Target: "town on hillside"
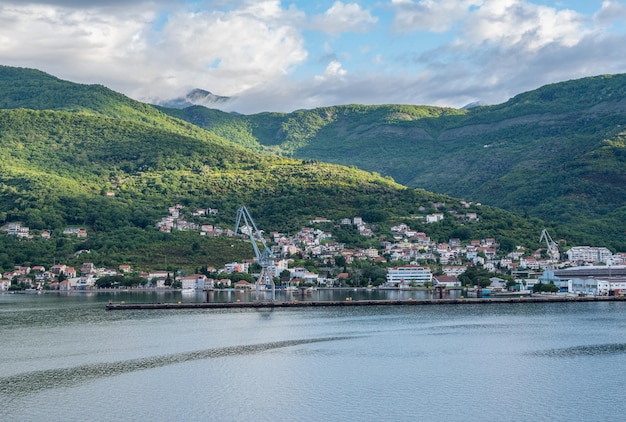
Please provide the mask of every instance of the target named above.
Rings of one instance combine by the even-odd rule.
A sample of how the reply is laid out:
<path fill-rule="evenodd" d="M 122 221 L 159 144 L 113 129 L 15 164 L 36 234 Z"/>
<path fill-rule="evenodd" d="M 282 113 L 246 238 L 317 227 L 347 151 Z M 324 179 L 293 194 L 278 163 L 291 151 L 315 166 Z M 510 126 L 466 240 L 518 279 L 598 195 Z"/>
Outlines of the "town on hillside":
<path fill-rule="evenodd" d="M 272 260 L 267 269 L 277 286 L 368 287 L 403 289 L 428 287 L 457 288 L 468 284 L 496 290 L 533 289 L 537 285 L 550 286 L 551 291 L 598 294 L 615 294 L 626 290 L 626 253 L 613 253 L 605 247 L 575 246 L 562 253 L 546 231 L 540 235 L 546 247 L 533 249 L 520 246 L 514 251 L 502 254 L 496 238 L 477 239 L 466 242 L 454 237 L 443 243 L 434 242 L 423 232 L 415 230 L 405 223 L 391 227 L 393 241 L 382 241 L 375 247 L 354 249 L 334 240 L 331 231 L 321 229 L 331 223 L 355 229 L 361 236 L 373 238 L 372 227 L 357 216 L 336 222 L 320 217 L 309 221 L 309 227 L 302 227 L 294 236 L 272 231 L 264 236 L 270 246 Z M 137 271 L 123 262 L 116 268 L 99 268 L 85 261 L 79 269 L 59 263 L 50 267 L 16 265 L 12 271 L 5 272 L 0 280 L 0 291 L 37 290 L 52 290 L 65 291 L 119 288 L 205 290 L 224 288 L 249 288 L 253 286 L 260 269 L 256 259 L 229 263 L 220 268 L 204 268 L 199 274 L 187 274 L 182 271 Z M 191 223 L 186 220 L 180 204 L 169 208 L 169 214 L 156 223 L 156 227 L 167 233 L 177 230 L 194 230 L 205 236 L 245 236 L 251 228 L 241 227 L 239 233 L 212 225 Z M 8 234 L 24 238 L 33 238 L 29 230 L 18 223 L 10 223 L 5 228 Z M 490 277 L 478 281 L 464 278 L 470 268 L 478 268 Z M 86 237 L 88 232 L 82 228 L 66 228 L 64 235 Z M 210 208 L 194 210 L 192 216 L 215 215 L 219 211 Z M 444 217 L 443 212 L 425 216 L 426 223 L 441 221 Z M 465 217 L 469 221 L 479 219 L 474 213 Z"/>

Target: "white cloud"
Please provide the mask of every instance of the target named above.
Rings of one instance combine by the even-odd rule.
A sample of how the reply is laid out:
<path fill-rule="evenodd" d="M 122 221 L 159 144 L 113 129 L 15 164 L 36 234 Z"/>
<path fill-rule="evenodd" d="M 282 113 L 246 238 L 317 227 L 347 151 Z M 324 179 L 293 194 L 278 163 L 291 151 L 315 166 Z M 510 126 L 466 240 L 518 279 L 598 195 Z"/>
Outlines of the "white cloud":
<path fill-rule="evenodd" d="M 621 3 L 616 1 L 606 1 L 606 0 L 602 2 L 601 8 L 594 16 L 594 20 L 599 24 L 608 26 L 614 23 L 623 23 L 626 19 L 626 4 Z"/>
<path fill-rule="evenodd" d="M 170 18 L 160 34 L 161 39 L 158 46 L 161 64 L 167 66 L 174 77 L 169 81 L 174 87 L 192 83 L 198 86 L 204 86 L 223 95 L 232 95 L 286 74 L 291 67 L 302 62 L 307 56 L 300 33 L 292 25 L 279 22 L 279 9 L 260 8 L 256 5 L 251 9 L 242 9 L 226 13 L 221 12 L 178 13 Z"/>
<path fill-rule="evenodd" d="M 470 9 L 476 6 L 480 6 L 483 2 L 482 0 L 422 0 L 418 1 L 406 0 L 392 0 L 391 5 L 395 12 L 393 27 L 398 31 L 404 32 L 411 31 L 420 31 L 443 32 L 449 30 L 452 26 L 465 17 L 470 13 Z"/>
<path fill-rule="evenodd" d="M 321 81 L 325 81 L 331 79 L 341 79 L 347 74 L 346 70 L 342 68 L 342 64 L 336 60 L 332 60 L 327 66 L 323 75 L 319 75 L 315 77 L 316 80 Z"/>
<path fill-rule="evenodd" d="M 76 82 L 102 83 L 136 98 L 167 97 L 178 95 L 188 88 L 204 87 L 222 95 L 233 95 L 276 78 L 282 78 L 293 67 L 304 61 L 307 55 L 297 24 L 304 18 L 296 9 L 281 9 L 279 1 L 254 1 L 229 11 L 206 11 L 192 12 L 179 9 L 160 22 L 162 10 L 148 8 L 146 3 L 140 8 L 132 7 L 113 10 L 61 7 L 37 4 L 24 6 L 11 3 L 0 6 L 0 40 L 7 41 L 0 44 L 0 59 L 3 64 L 35 67 Z"/>
<path fill-rule="evenodd" d="M 192 88 L 205 88 L 219 95 L 237 96 L 225 106 L 238 112 L 283 111 L 344 103 L 401 103 L 461 106 L 474 101 L 495 103 L 544 84 L 590 75 L 626 72 L 624 21 L 626 17 L 625 1 L 604 1 L 595 14 L 583 15 L 563 8 L 542 6 L 538 0 L 386 0 L 366 9 L 360 2 L 347 3 L 329 0 L 322 10 L 303 0 L 206 0 L 191 2 L 184 0 L 4 0 L 0 2 L 0 64 L 34 67 L 75 82 L 100 83 L 138 99 L 177 97 Z M 337 37 L 338 33 L 368 31 L 365 35 Z M 302 10 L 327 11 L 307 17 Z M 388 11 L 395 13 L 392 28 L 387 21 Z M 425 52 L 422 45 L 436 46 Z M 428 32 L 437 32 L 433 42 Z M 342 66 L 350 62 L 350 73 Z M 298 10 L 297 1 L 307 6 Z M 379 21 L 374 13 L 382 10 Z M 325 70 L 315 69 L 321 63 Z"/>
<path fill-rule="evenodd" d="M 622 54 L 626 36 L 623 32 L 609 33 L 600 24 L 603 11 L 616 13 L 622 10 L 616 2 L 606 3 L 594 17 L 585 17 L 572 11 L 546 7 L 527 1 L 499 0 L 469 1 L 426 1 L 396 0 L 390 5 L 395 11 L 414 12 L 433 12 L 432 16 L 413 14 L 423 20 L 406 20 L 406 26 L 396 29 L 425 31 L 453 28 L 460 31 L 452 43 L 444 44 L 424 53 L 407 51 L 404 60 L 392 63 L 391 51 L 384 51 L 386 72 L 373 74 L 367 69 L 345 71 L 336 56 L 331 58 L 325 71 L 311 80 L 298 81 L 277 79 L 263 87 L 259 86 L 242 93 L 231 106 L 233 110 L 249 113 L 267 110 L 290 111 L 297 109 L 348 103 L 380 104 L 389 103 L 423 104 L 459 107 L 475 101 L 494 104 L 502 102 L 519 93 L 550 83 L 604 73 L 618 73 L 626 71 L 626 59 Z M 373 53 L 374 60 L 379 62 L 381 58 Z M 395 26 L 400 23 L 396 15 Z"/>
<path fill-rule="evenodd" d="M 584 17 L 571 10 L 558 10 L 549 7 L 533 4 L 523 0 L 489 0 L 469 15 L 464 26 L 464 39 L 469 40 L 474 44 L 491 43 L 507 48 L 514 47 L 533 51 L 552 43 L 556 43 L 568 47 L 575 45 L 585 36 L 589 34 Z"/>
<path fill-rule="evenodd" d="M 91 9 L 96 8 L 107 8 L 121 6 L 119 5 L 126 7 L 139 5 L 144 6 L 147 4 L 155 5 L 156 3 L 165 4 L 180 2 L 180 0 L 140 0 L 136 1 L 120 0 L 38 0 L 22 0 L 18 2 L 14 0 L 13 3 L 18 3 L 22 6 L 41 5 L 46 5 L 67 8 L 78 8 L 82 9 L 87 8 Z"/>
<path fill-rule="evenodd" d="M 150 12 L 128 15 L 106 15 L 94 10 L 79 10 L 56 8 L 44 5 L 34 5 L 27 7 L 18 7 L 8 4 L 0 7 L 0 34 L 12 41 L 0 45 L 0 57 L 5 61 L 27 61 L 32 60 L 38 63 L 50 61 L 51 67 L 71 69 L 73 67 L 79 69 L 106 64 L 111 59 L 116 60 L 132 58 L 135 53 L 143 48 L 142 33 L 153 16 Z"/>
<path fill-rule="evenodd" d="M 462 23 L 460 40 L 465 44 L 470 43 L 478 45 L 485 43 L 497 44 L 507 48 L 513 46 L 534 50 L 554 42 L 567 46 L 575 45 L 589 32 L 584 17 L 571 10 L 559 10 L 550 7 L 538 5 L 525 0 L 422 0 L 418 1 L 404 0 L 392 0 L 391 4 L 395 11 L 394 26 L 399 31 L 418 31 L 445 32 Z"/>
<path fill-rule="evenodd" d="M 378 22 L 378 18 L 372 15 L 370 11 L 362 9 L 360 5 L 356 3 L 345 4 L 337 0 L 324 14 L 314 16 L 312 19 L 312 24 L 315 29 L 332 34 L 336 34 L 344 32 L 363 32 L 368 30 L 370 26 Z"/>

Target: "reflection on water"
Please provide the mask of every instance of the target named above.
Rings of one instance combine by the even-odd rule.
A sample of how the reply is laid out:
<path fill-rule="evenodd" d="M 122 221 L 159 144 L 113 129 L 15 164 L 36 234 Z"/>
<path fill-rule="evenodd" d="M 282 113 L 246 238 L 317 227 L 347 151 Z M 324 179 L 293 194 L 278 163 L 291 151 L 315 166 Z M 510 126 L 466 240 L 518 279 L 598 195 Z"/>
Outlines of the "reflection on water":
<path fill-rule="evenodd" d="M 321 288 L 313 290 L 306 289 L 292 290 L 277 289 L 273 300 L 280 301 L 289 301 L 293 300 L 306 301 L 342 301 L 348 298 L 352 300 L 397 300 L 420 299 L 433 299 L 439 296 L 432 290 L 369 289 L 331 289 Z M 261 291 L 257 293 L 253 290 L 219 290 L 207 292 L 188 292 L 182 294 L 182 301 L 187 302 L 232 302 L 239 301 L 243 302 L 259 300 L 271 300 L 271 292 L 265 292 Z M 445 293 L 445 298 L 459 298 L 462 290 L 450 290 Z"/>
<path fill-rule="evenodd" d="M 552 349 L 536 351 L 530 354 L 534 356 L 555 358 L 565 358 L 587 356 L 614 355 L 626 353 L 626 344 L 622 343 L 617 344 L 596 344 Z"/>
<path fill-rule="evenodd" d="M 204 302 L 249 302 L 257 300 L 269 300 L 272 293 L 262 291 L 231 289 L 207 291 L 177 290 L 120 290 L 113 289 L 98 291 L 48 292 L 38 295 L 29 296 L 35 299 L 31 305 L 34 310 L 43 310 L 48 302 L 45 297 L 64 298 L 68 304 L 72 304 L 77 308 L 88 306 L 95 303 L 101 303 L 111 301 L 115 303 L 123 302 L 130 303 L 170 303 L 183 302 L 187 303 Z M 275 301 L 342 301 L 348 298 L 352 300 L 390 300 L 431 299 L 439 297 L 431 290 L 368 289 L 321 289 L 311 290 L 307 289 L 293 290 L 276 289 L 275 294 Z M 461 294 L 461 290 L 451 290 L 446 292 L 445 298 L 458 298 Z M 8 302 L 0 300 L 0 315 L 3 311 L 12 310 L 7 308 Z M 30 311 L 22 306 L 21 311 Z M 8 297 L 13 295 L 2 295 Z"/>
<path fill-rule="evenodd" d="M 109 377 L 131 372 L 161 367 L 178 363 L 231 356 L 242 356 L 285 347 L 329 341 L 343 340 L 348 337 L 330 337 L 317 339 L 295 340 L 205 350 L 117 362 L 111 362 L 31 372 L 8 377 L 0 378 L 0 394 L 18 397 L 41 390 L 62 387 L 67 387 L 98 378 Z"/>

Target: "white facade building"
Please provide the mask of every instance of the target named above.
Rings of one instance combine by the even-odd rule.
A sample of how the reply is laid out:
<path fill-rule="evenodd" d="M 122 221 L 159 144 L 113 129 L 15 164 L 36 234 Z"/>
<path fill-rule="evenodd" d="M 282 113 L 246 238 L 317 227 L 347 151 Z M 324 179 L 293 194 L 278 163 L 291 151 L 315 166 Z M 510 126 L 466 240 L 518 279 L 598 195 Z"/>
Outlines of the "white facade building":
<path fill-rule="evenodd" d="M 609 280 L 605 280 L 601 279 L 597 280 L 597 294 L 602 295 L 609 295 L 610 290 L 616 295 L 622 295 L 626 293 L 626 279 L 621 278 L 619 279 Z"/>
<path fill-rule="evenodd" d="M 426 217 L 426 223 L 433 223 L 438 222 L 444 219 L 444 214 L 442 213 L 435 213 L 433 214 L 428 214 Z"/>
<path fill-rule="evenodd" d="M 197 290 L 199 291 L 208 289 L 213 287 L 213 280 L 209 279 L 203 274 L 195 274 L 177 279 L 181 282 L 181 286 L 183 291 L 192 291 Z"/>
<path fill-rule="evenodd" d="M 394 287 L 407 287 L 412 283 L 419 285 L 423 285 L 427 282 L 432 283 L 432 274 L 430 268 L 414 265 L 407 265 L 409 266 L 391 267 L 387 269 L 387 285 Z"/>
<path fill-rule="evenodd" d="M 622 278 L 618 278 L 610 280 L 606 279 L 582 278 L 575 278 L 567 281 L 568 283 L 568 291 L 574 293 L 580 293 L 594 295 L 608 296 L 611 292 L 615 295 L 621 295 L 626 293 L 626 279 Z"/>
<path fill-rule="evenodd" d="M 566 252 L 568 260 L 574 262 L 582 262 L 601 263 L 610 264 L 612 260 L 612 252 L 608 249 L 604 247 L 576 246 Z"/>

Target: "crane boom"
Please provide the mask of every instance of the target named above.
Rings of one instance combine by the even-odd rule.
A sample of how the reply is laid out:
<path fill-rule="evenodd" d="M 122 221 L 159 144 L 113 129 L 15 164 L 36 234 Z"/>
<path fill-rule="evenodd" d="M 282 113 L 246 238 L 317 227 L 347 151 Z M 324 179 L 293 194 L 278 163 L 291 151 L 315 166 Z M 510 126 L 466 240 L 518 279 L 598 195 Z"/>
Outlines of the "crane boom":
<path fill-rule="evenodd" d="M 545 241 L 547 248 L 547 253 L 550 259 L 554 260 L 558 260 L 559 257 L 558 244 L 554 242 L 547 230 L 543 229 L 541 233 L 539 241 L 541 242 Z"/>
<path fill-rule="evenodd" d="M 246 206 L 244 204 L 238 209 L 235 230 L 235 234 L 240 230 L 247 232 L 257 260 L 261 268 L 261 272 L 256 284 L 257 297 L 260 289 L 266 290 L 270 286 L 273 300 L 275 289 L 275 285 L 272 277 L 269 272 L 269 267 L 274 266 L 274 256 L 268 247 L 261 232 L 257 227 Z M 259 242 L 262 246 L 262 252 L 259 248 Z M 245 226 L 241 226 L 242 221 Z"/>

